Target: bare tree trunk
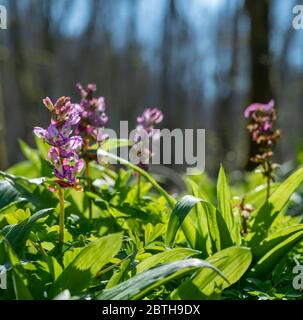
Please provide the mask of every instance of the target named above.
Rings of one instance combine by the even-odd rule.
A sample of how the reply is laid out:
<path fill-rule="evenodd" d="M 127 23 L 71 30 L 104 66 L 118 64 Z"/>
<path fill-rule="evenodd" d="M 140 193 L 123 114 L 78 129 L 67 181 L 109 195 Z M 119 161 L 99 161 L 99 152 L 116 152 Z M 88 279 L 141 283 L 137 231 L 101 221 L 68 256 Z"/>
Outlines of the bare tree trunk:
<path fill-rule="evenodd" d="M 222 67 L 226 60 L 225 58 L 227 53 L 223 51 L 221 55 L 219 53 L 218 58 L 219 62 L 216 74 L 216 78 L 218 85 L 218 100 L 214 117 L 215 121 L 214 125 L 220 142 L 220 149 L 219 156 L 221 160 L 226 156 L 227 152 L 231 151 L 233 147 L 233 140 L 234 133 L 231 124 L 233 122 L 235 95 L 236 97 L 236 78 L 238 70 L 238 57 L 239 35 L 238 25 L 242 12 L 242 7 L 238 7 L 231 18 L 231 43 L 229 44 L 230 56 L 230 68 L 225 73 L 223 72 L 224 68 Z M 218 47 L 222 46 L 226 32 L 226 25 L 223 23 L 218 32 Z M 224 15 L 229 8 L 224 8 Z"/>
<path fill-rule="evenodd" d="M 259 102 L 264 103 L 269 101 L 273 96 L 273 92 L 270 80 L 271 60 L 269 50 L 269 41 L 270 29 L 269 24 L 270 0 L 254 1 L 256 0 L 246 0 L 246 8 L 251 22 L 250 41 L 251 83 L 250 102 Z M 250 141 L 249 154 L 249 158 L 246 167 L 247 170 L 252 171 L 257 165 L 249 160 L 254 155 L 255 155 L 258 149 L 256 143 Z"/>

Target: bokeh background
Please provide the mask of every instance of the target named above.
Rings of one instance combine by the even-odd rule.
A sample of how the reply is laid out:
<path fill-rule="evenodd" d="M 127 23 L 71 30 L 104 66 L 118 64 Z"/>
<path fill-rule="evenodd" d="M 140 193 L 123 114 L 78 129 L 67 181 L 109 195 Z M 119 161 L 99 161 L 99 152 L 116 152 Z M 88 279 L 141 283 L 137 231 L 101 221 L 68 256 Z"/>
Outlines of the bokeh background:
<path fill-rule="evenodd" d="M 0 169 L 15 163 L 22 158 L 17 141 L 19 137 L 33 145 L 32 128 L 36 125 L 45 126 L 48 122 L 48 113 L 40 101 L 46 96 L 53 98 L 67 94 L 77 101 L 75 83 L 95 82 L 98 87 L 98 93 L 106 98 L 110 120 L 109 127 L 117 128 L 120 120 L 129 120 L 134 126 L 137 115 L 147 107 L 155 106 L 163 110 L 165 117 L 163 128 L 205 128 L 207 145 L 206 171 L 215 172 L 220 162 L 230 169 L 244 168 L 249 157 L 250 145 L 242 110 L 253 101 L 266 102 L 273 97 L 276 101 L 283 136 L 276 153 L 277 161 L 294 161 L 297 150 L 301 148 L 303 133 L 303 30 L 295 30 L 292 26 L 292 7 L 301 1 L 294 0 L 94 0 L 0 0 L 8 8 L 8 30 L 0 30 Z"/>

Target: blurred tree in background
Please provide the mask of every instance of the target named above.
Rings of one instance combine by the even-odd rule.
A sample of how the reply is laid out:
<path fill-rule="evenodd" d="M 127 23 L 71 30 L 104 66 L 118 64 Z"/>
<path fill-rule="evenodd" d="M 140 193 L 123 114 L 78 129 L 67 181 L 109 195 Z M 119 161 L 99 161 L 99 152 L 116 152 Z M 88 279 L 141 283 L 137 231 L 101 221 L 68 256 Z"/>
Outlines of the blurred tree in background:
<path fill-rule="evenodd" d="M 301 107 L 303 75 L 303 33 L 292 28 L 292 11 L 295 1 L 245 0 L 110 0 L 9 0 L 4 2 L 8 10 L 9 25 L 7 30 L 0 30 L 0 168 L 17 162 L 21 156 L 16 141 L 18 137 L 32 142 L 32 127 L 47 121 L 41 100 L 45 96 L 56 97 L 69 94 L 73 99 L 78 99 L 74 86 L 76 82 L 96 82 L 99 93 L 106 97 L 111 127 L 118 129 L 119 120 L 130 120 L 134 126 L 137 115 L 147 106 L 156 106 L 163 110 L 165 117 L 164 126 L 170 128 L 205 128 L 207 145 L 206 167 L 209 172 L 216 170 L 219 162 L 232 169 L 244 167 L 254 146 L 248 145 L 248 134 L 245 129 L 246 123 L 242 116 L 245 106 L 253 101 L 266 102 L 273 97 L 277 101 L 283 133 L 283 140 L 277 155 L 282 161 L 294 159 L 295 145 L 303 133 L 303 128 L 300 122 L 303 112 Z"/>

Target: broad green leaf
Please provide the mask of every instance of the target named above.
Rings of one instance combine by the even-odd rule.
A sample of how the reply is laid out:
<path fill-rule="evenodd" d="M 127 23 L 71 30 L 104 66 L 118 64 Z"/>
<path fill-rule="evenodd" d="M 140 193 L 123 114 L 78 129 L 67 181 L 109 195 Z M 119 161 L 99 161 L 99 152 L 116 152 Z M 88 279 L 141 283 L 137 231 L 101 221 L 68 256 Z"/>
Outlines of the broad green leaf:
<path fill-rule="evenodd" d="M 218 178 L 217 185 L 217 187 L 218 209 L 222 216 L 230 233 L 232 234 L 233 227 L 235 222 L 234 221 L 234 217 L 232 212 L 231 201 L 231 194 L 230 190 L 224 170 L 223 166 L 221 165 Z M 235 236 L 232 235 L 233 241 L 235 237 Z"/>
<path fill-rule="evenodd" d="M 25 220 L 30 218 L 31 214 L 30 210 L 27 208 L 26 210 L 20 209 L 18 209 L 5 215 L 6 219 L 9 224 L 17 224 Z"/>
<path fill-rule="evenodd" d="M 260 244 L 252 248 L 253 257 L 253 261 L 257 261 L 260 259 L 276 246 L 286 240 L 291 236 L 299 232 L 303 231 L 303 224 L 298 224 L 300 225 L 296 225 L 285 228 L 280 231 L 277 232 L 264 239 Z"/>
<path fill-rule="evenodd" d="M 119 269 L 114 271 L 113 275 L 109 280 L 106 286 L 106 289 L 109 289 L 114 287 L 127 279 L 127 273 L 130 271 L 132 263 L 133 263 L 133 256 L 120 263 L 122 264 L 121 265 Z"/>
<path fill-rule="evenodd" d="M 202 200 L 192 196 L 186 195 L 188 196 L 184 196 L 181 200 L 177 202 L 170 216 L 170 217 L 167 228 L 166 237 L 166 243 L 171 247 L 173 243 L 177 232 L 187 215 L 194 206 L 198 203 L 202 201 Z M 195 244 L 195 239 L 192 239 L 193 244 Z"/>
<path fill-rule="evenodd" d="M 270 275 L 277 265 L 287 254 L 291 249 L 303 239 L 303 235 L 302 226 L 301 227 L 301 231 L 298 231 L 292 234 L 290 232 L 289 236 L 279 237 L 281 241 L 274 247 L 263 256 L 254 266 L 249 275 L 254 278 L 265 279 Z M 278 239 L 272 240 L 274 242 Z"/>
<path fill-rule="evenodd" d="M 51 256 L 47 256 L 46 258 L 47 264 L 49 268 L 50 272 L 52 276 L 53 281 L 55 281 L 59 276 L 62 272 L 62 270 L 63 270 L 61 266 L 55 258 Z"/>
<path fill-rule="evenodd" d="M 21 264 L 18 257 L 9 244 L 5 241 L 4 244 L 9 261 L 12 267 L 11 271 L 12 273 L 13 284 L 15 295 L 17 300 L 32 300 L 33 298 L 28 288 L 29 283 L 28 282 L 28 276 L 26 271 Z"/>
<path fill-rule="evenodd" d="M 200 252 L 192 249 L 186 248 L 176 248 L 172 249 L 168 249 L 167 251 L 152 255 L 152 256 L 144 260 L 136 266 L 136 269 L 137 273 L 140 273 L 147 270 L 152 268 L 160 264 L 163 264 L 171 262 L 178 260 L 182 260 L 196 255 L 200 253 Z"/>
<path fill-rule="evenodd" d="M 209 263 L 205 261 L 197 259 L 189 259 L 187 260 L 182 260 L 163 265 L 141 273 L 124 282 L 121 283 L 113 288 L 104 290 L 97 298 L 100 300 L 138 300 L 143 298 L 152 290 L 174 279 L 188 274 L 201 268 L 207 268 L 224 278 L 223 274 L 216 268 Z"/>
<path fill-rule="evenodd" d="M 212 252 L 220 251 L 221 249 L 220 228 L 219 230 L 217 215 L 217 210 L 212 204 L 203 201 L 201 202 L 203 210 L 202 213 L 206 214 L 209 232 L 209 233 L 212 245 Z M 227 237 L 229 234 L 227 231 L 226 233 Z M 224 224 L 223 221 L 222 224 Z"/>
<path fill-rule="evenodd" d="M 147 245 L 155 240 L 164 233 L 165 233 L 165 228 L 166 228 L 165 224 L 160 223 L 155 225 L 151 224 L 153 223 L 149 223 L 145 225 L 144 230 L 144 239 L 145 245 Z"/>
<path fill-rule="evenodd" d="M 41 170 L 41 163 L 40 158 L 37 151 L 28 146 L 23 140 L 20 139 L 18 140 L 20 148 L 23 154 L 28 160 L 32 162 L 32 165 L 36 166 L 39 171 Z"/>
<path fill-rule="evenodd" d="M 8 182 L 4 180 L 5 181 L 0 181 L 0 209 L 10 205 L 12 203 L 10 202 L 18 201 L 20 196 L 20 195 L 14 187 Z"/>
<path fill-rule="evenodd" d="M 40 156 L 38 151 L 32 148 L 23 141 L 24 140 L 19 139 L 18 141 L 22 152 L 24 156 L 28 159 L 37 170 L 39 173 L 38 175 L 46 176 L 51 177 L 52 175 L 52 171 L 50 166 L 48 162 Z"/>
<path fill-rule="evenodd" d="M 211 204 L 202 199 L 197 198 L 189 195 L 187 195 L 177 202 L 177 203 L 171 214 L 167 229 L 166 238 L 166 243 L 171 246 L 173 243 L 177 232 L 180 227 L 185 220 L 185 218 L 190 211 L 196 204 L 201 203 L 203 210 L 201 213 L 206 215 L 207 219 L 208 226 L 209 232 L 212 242 L 212 251 L 218 251 L 222 249 L 233 245 L 228 229 L 224 220 L 220 212 Z M 195 239 L 191 240 L 195 243 Z"/>
<path fill-rule="evenodd" d="M 249 235 L 247 240 L 250 247 L 252 247 L 257 245 L 261 240 L 265 238 L 267 234 L 270 227 L 274 221 L 277 216 L 286 205 L 294 191 L 299 187 L 303 180 L 303 168 L 300 168 L 284 181 L 278 187 L 272 194 L 269 198 L 267 202 L 255 213 L 252 228 L 252 233 Z"/>
<path fill-rule="evenodd" d="M 40 154 L 43 159 L 47 159 L 48 155 L 48 154 L 50 147 L 47 143 L 42 140 L 44 139 L 41 139 L 36 136 L 35 137 L 35 142 L 37 147 Z"/>
<path fill-rule="evenodd" d="M 195 248 L 202 251 L 203 256 L 210 256 L 213 252 L 212 247 L 212 243 L 209 232 L 207 216 L 204 211 L 204 209 L 201 203 L 198 203 L 195 207 L 195 219 L 197 227 L 197 230 L 200 235 L 197 242 L 194 247 Z M 187 183 L 192 192 L 194 197 L 204 199 L 210 202 L 207 195 L 199 187 L 192 179 L 188 178 Z"/>
<path fill-rule="evenodd" d="M 252 205 L 253 208 L 259 208 L 263 205 L 266 200 L 267 186 L 266 184 L 263 184 L 258 186 L 249 192 L 245 194 L 245 203 Z M 272 183 L 271 186 L 271 191 L 272 193 L 278 188 L 279 184 L 280 183 Z"/>
<path fill-rule="evenodd" d="M 40 175 L 40 171 L 34 166 L 33 167 L 33 163 L 27 160 L 18 163 L 10 167 L 6 172 L 9 174 L 16 176 L 22 176 L 32 178 L 36 177 Z"/>
<path fill-rule="evenodd" d="M 206 260 L 208 262 L 219 269 L 224 275 L 228 281 L 223 279 L 211 270 L 207 269 L 203 269 L 192 278 L 185 281 L 171 294 L 170 298 L 173 299 L 192 300 L 209 299 L 216 298 L 224 289 L 237 282 L 248 269 L 252 260 L 252 255 L 250 249 L 245 247 L 234 246 L 218 252 Z"/>
<path fill-rule="evenodd" d="M 24 206 L 28 201 L 25 199 L 20 198 L 19 200 L 13 201 L 4 207 L 0 209 L 0 214 L 5 214 L 9 212 L 13 212 L 22 207 L 24 207 Z"/>
<path fill-rule="evenodd" d="M 32 230 L 35 224 L 39 219 L 44 217 L 51 213 L 54 210 L 51 208 L 47 209 L 44 209 L 39 211 L 34 214 L 28 219 L 24 220 L 18 224 L 10 225 L 9 225 L 5 227 L 0 231 L 0 235 L 3 235 L 5 238 L 10 244 L 14 250 L 18 254 L 22 252 L 22 251 L 25 247 L 25 243 L 31 230 Z"/>
<path fill-rule="evenodd" d="M 74 260 L 77 255 L 81 252 L 82 248 L 72 248 L 64 253 L 63 260 L 63 264 L 65 269 L 73 260 Z"/>
<path fill-rule="evenodd" d="M 54 283 L 51 292 L 51 296 L 55 296 L 64 290 L 68 288 L 72 295 L 80 292 L 89 285 L 91 278 L 96 276 L 97 272 L 111 260 L 118 252 L 122 243 L 122 233 L 115 233 L 98 239 L 83 248 L 80 252 L 68 266 L 64 270 Z"/>
<path fill-rule="evenodd" d="M 0 177 L 4 178 L 11 184 L 12 188 L 14 188 L 16 193 L 21 197 L 26 199 L 38 209 L 42 209 L 57 206 L 58 200 L 53 193 L 48 190 L 43 184 L 48 181 L 46 177 L 32 179 L 16 176 L 0 171 Z"/>

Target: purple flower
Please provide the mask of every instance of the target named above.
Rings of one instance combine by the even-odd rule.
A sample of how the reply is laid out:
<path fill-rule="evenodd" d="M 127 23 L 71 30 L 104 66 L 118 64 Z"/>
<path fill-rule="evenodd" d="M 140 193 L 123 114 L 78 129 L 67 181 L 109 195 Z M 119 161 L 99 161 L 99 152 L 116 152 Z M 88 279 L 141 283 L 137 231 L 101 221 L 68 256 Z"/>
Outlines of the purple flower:
<path fill-rule="evenodd" d="M 135 136 L 134 141 L 135 143 L 132 149 L 133 153 L 134 152 L 140 157 L 141 161 L 138 166 L 147 171 L 148 169 L 148 164 L 149 160 L 153 155 L 151 147 L 152 147 L 152 142 L 159 138 L 159 135 L 156 134 L 153 127 L 163 121 L 163 113 L 159 109 L 155 108 L 149 108 L 144 111 L 142 115 L 137 118 L 137 132 L 138 132 Z M 141 135 L 145 130 L 145 136 L 147 136 L 149 140 L 149 148 L 144 147 L 144 142 Z"/>
<path fill-rule="evenodd" d="M 138 126 L 143 129 L 149 132 L 150 131 L 152 130 L 155 124 L 158 124 L 162 122 L 163 118 L 163 114 L 159 109 L 155 108 L 147 108 L 143 113 L 141 117 L 140 115 L 137 119 Z"/>
<path fill-rule="evenodd" d="M 245 109 L 244 116 L 247 118 L 251 118 L 251 123 L 247 127 L 251 134 L 252 141 L 254 141 L 258 146 L 258 153 L 251 158 L 251 160 L 257 163 L 263 164 L 270 159 L 273 155 L 273 149 L 275 145 L 280 137 L 280 130 L 275 130 L 274 127 L 276 120 L 276 112 L 275 108 L 274 100 L 270 100 L 267 104 L 258 103 L 254 103 L 250 105 Z"/>
<path fill-rule="evenodd" d="M 275 105 L 274 100 L 270 100 L 267 104 L 258 103 L 254 103 L 250 105 L 246 108 L 244 112 L 244 116 L 245 118 L 249 118 L 252 113 L 259 111 L 267 113 L 271 111 L 274 107 Z"/>
<path fill-rule="evenodd" d="M 70 136 L 73 132 L 73 127 L 79 123 L 80 119 L 79 113 L 75 105 L 71 103 L 70 98 L 66 97 L 60 97 L 54 105 L 48 97 L 43 100 L 44 105 L 51 111 L 51 123 L 46 130 L 36 126 L 33 131 L 36 136 L 42 139 L 51 146 L 48 155 L 48 157 L 54 168 L 54 174 L 59 180 L 57 182 L 62 186 L 67 187 L 71 186 L 79 190 L 78 179 L 77 181 L 76 175 L 83 169 L 83 161 L 79 157 L 78 153 L 82 145 L 82 138 L 79 136 Z"/>
<path fill-rule="evenodd" d="M 33 131 L 35 135 L 39 138 L 40 138 L 44 139 L 46 130 L 40 127 L 34 127 L 34 130 Z"/>
<path fill-rule="evenodd" d="M 100 135 L 100 130 L 104 129 L 109 119 L 105 112 L 106 108 L 106 105 L 104 97 L 94 98 L 93 95 L 96 90 L 96 84 L 89 84 L 85 90 L 79 82 L 76 87 L 80 94 L 81 98 L 80 103 L 75 106 L 81 118 L 81 120 L 78 124 L 75 131 L 77 135 L 78 134 L 82 136 L 85 141 L 85 148 L 88 148 L 90 143 L 96 140 L 100 142 L 104 141 L 100 139 L 100 137 L 105 138 Z"/>

